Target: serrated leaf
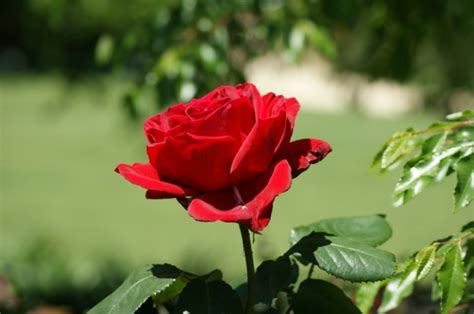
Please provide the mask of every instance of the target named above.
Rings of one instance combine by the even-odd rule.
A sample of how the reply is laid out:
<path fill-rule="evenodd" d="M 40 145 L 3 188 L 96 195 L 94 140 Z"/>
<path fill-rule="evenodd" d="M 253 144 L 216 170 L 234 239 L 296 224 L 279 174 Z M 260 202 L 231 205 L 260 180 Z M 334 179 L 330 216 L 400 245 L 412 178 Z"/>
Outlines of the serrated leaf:
<path fill-rule="evenodd" d="M 375 155 L 370 167 L 369 170 L 373 170 L 372 171 L 380 167 L 381 167 L 382 156 L 383 156 L 385 150 L 387 149 L 388 145 L 392 139 L 391 137 L 390 139 L 386 141 Z"/>
<path fill-rule="evenodd" d="M 444 133 L 436 134 L 434 135 L 425 140 L 422 146 L 422 150 L 421 154 L 423 155 L 431 153 L 440 151 L 444 145 L 448 136 L 448 132 L 442 132 Z"/>
<path fill-rule="evenodd" d="M 412 270 L 403 280 L 400 275 L 390 281 L 386 286 L 383 296 L 381 304 L 378 310 L 378 313 L 384 313 L 389 311 L 398 307 L 405 298 L 412 294 L 416 277 L 416 271 Z"/>
<path fill-rule="evenodd" d="M 337 277 L 354 282 L 361 282 L 382 280 L 392 275 L 395 271 L 395 256 L 390 253 L 350 239 L 341 237 L 326 237 L 331 243 L 328 245 L 320 247 L 313 253 L 319 267 L 328 273 Z"/>
<path fill-rule="evenodd" d="M 460 210 L 461 208 L 466 207 L 470 204 L 474 196 L 474 155 L 470 155 L 461 159 L 454 165 L 457 175 L 457 183 L 454 192 L 454 211 L 456 212 Z"/>
<path fill-rule="evenodd" d="M 418 252 L 415 258 L 416 266 L 416 279 L 417 281 L 421 280 L 426 277 L 433 267 L 436 256 L 437 245 L 434 244 L 424 248 Z"/>
<path fill-rule="evenodd" d="M 369 314 L 374 305 L 375 300 L 381 287 L 384 285 L 384 281 L 379 281 L 372 283 L 362 284 L 357 291 L 356 298 L 356 304 L 360 311 L 364 314 Z"/>
<path fill-rule="evenodd" d="M 441 306 L 441 314 L 447 314 L 459 303 L 463 296 L 466 282 L 465 272 L 462 258 L 460 245 L 456 245 L 449 250 L 445 256 L 445 259 L 440 269 L 437 274 L 437 281 L 442 291 Z"/>
<path fill-rule="evenodd" d="M 449 175 L 453 172 L 453 171 L 452 167 L 456 160 L 456 158 L 454 157 L 450 157 L 446 158 L 441 161 L 434 179 L 434 181 L 439 183 L 440 182 Z"/>
<path fill-rule="evenodd" d="M 465 266 L 465 271 L 468 278 L 470 278 L 474 277 L 474 238 L 469 238 L 466 242 L 464 246 L 466 247 L 466 251 L 464 257 L 463 262 Z"/>
<path fill-rule="evenodd" d="M 387 168 L 399 159 L 404 154 L 406 143 L 407 145 L 409 138 L 410 140 L 411 134 L 409 133 L 399 133 L 394 136 L 388 144 L 382 155 L 381 160 L 381 168 L 383 169 Z"/>
<path fill-rule="evenodd" d="M 468 142 L 464 143 L 458 143 L 450 147 L 438 152 L 424 156 L 413 165 L 409 164 L 405 168 L 402 176 L 396 185 L 394 193 L 395 200 L 394 205 L 399 206 L 406 203 L 412 198 L 417 195 L 435 179 L 441 163 L 444 159 L 452 156 L 457 153 L 474 145 L 474 142 Z"/>
<path fill-rule="evenodd" d="M 319 248 L 330 244 L 331 242 L 326 238 L 327 234 L 319 232 L 312 232 L 309 234 L 304 236 L 287 251 L 283 256 L 297 255 L 297 257 L 300 257 L 300 261 L 304 264 L 312 263 L 313 264 L 318 264 L 314 256 L 314 252 Z"/>
<path fill-rule="evenodd" d="M 272 305 L 272 300 L 276 297 L 278 292 L 287 290 L 290 284 L 294 284 L 298 277 L 298 268 L 296 264 L 292 263 L 287 256 L 283 256 L 273 261 L 264 261 L 257 269 L 255 275 L 255 281 L 256 303 L 263 303 L 268 305 Z"/>
<path fill-rule="evenodd" d="M 189 282 L 180 294 L 176 307 L 173 313 L 188 313 L 211 314 L 219 314 L 223 313 L 234 314 L 239 314 L 243 313 L 241 302 L 239 297 L 235 291 L 228 284 L 221 280 L 206 281 L 202 278 L 196 278 Z"/>
<path fill-rule="evenodd" d="M 373 246 L 377 246 L 383 243 L 391 237 L 392 232 L 391 228 L 383 216 L 377 215 L 371 215 L 367 216 L 349 217 L 327 219 L 308 225 L 296 227 L 290 231 L 290 243 L 293 244 L 300 240 L 304 236 L 312 232 L 321 232 L 337 236 L 341 236 L 355 240 Z"/>
<path fill-rule="evenodd" d="M 122 284 L 119 288 L 90 310 L 88 314 L 114 314 L 133 313 L 151 296 L 165 291 L 178 281 L 182 283 L 189 281 L 188 274 L 169 264 L 162 265 L 150 265 L 139 268 L 132 272 Z"/>
<path fill-rule="evenodd" d="M 304 237 L 288 250 L 285 254 L 285 256 L 296 254 L 300 262 L 304 264 L 312 263 L 317 265 L 322 269 L 330 274 L 343 279 L 355 282 L 383 280 L 393 274 L 395 270 L 395 256 L 387 251 L 380 250 L 366 244 L 347 238 L 335 236 L 329 236 L 324 233 L 319 233 L 314 232 Z"/>
<path fill-rule="evenodd" d="M 328 282 L 321 280 L 309 279 L 302 282 L 300 285 L 297 293 L 291 296 L 290 301 L 291 308 L 293 309 L 294 313 L 303 314 L 326 313 L 360 314 L 360 312 L 350 299 L 346 296 L 342 290 Z"/>

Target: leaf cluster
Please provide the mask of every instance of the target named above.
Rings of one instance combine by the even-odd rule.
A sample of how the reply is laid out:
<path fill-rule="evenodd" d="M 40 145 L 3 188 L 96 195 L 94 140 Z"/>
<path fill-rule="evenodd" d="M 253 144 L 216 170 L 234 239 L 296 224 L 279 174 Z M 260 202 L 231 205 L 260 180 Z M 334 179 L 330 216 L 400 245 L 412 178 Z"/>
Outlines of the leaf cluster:
<path fill-rule="evenodd" d="M 394 205 L 399 206 L 406 203 L 419 194 L 426 188 L 434 183 L 440 182 L 450 175 L 455 174 L 457 178 L 457 183 L 454 190 L 454 213 L 469 205 L 474 195 L 474 111 L 467 110 L 447 116 L 447 120 L 435 123 L 423 130 L 408 129 L 404 132 L 395 133 L 382 147 L 376 155 L 372 164 L 372 169 L 378 169 L 382 173 L 394 169 L 403 163 L 403 172 L 395 187 L 394 196 Z"/>
<path fill-rule="evenodd" d="M 472 309 L 473 291 L 469 292 L 468 287 L 474 283 L 474 273 L 473 269 L 474 261 L 474 222 L 470 222 L 460 231 L 444 239 L 436 241 L 416 252 L 401 265 L 396 273 L 392 278 L 378 282 L 361 286 L 357 293 L 357 304 L 363 313 L 371 313 L 375 310 L 379 313 L 386 313 L 396 308 L 414 292 L 415 284 L 431 274 L 434 279 L 432 286 L 432 301 L 439 301 L 441 314 L 451 313 L 455 307 L 459 310 L 455 313 L 463 312 L 468 313 Z M 382 299 L 379 306 L 374 306 L 377 297 Z"/>
<path fill-rule="evenodd" d="M 356 281 L 361 282 L 383 280 L 391 276 L 395 271 L 395 255 L 376 248 L 391 236 L 391 229 L 383 217 L 378 215 L 329 219 L 292 229 L 290 239 L 291 245 L 287 252 L 275 259 L 265 261 L 258 266 L 255 275 L 255 300 L 254 313 L 314 313 L 314 309 L 321 309 L 322 313 L 361 313 L 344 291 L 330 282 L 312 278 L 313 267 L 317 267 L 338 278 L 352 282 Z M 243 306 L 248 297 L 246 281 L 232 286 L 223 281 L 221 272 L 217 270 L 205 275 L 191 274 L 169 264 L 142 267 L 133 272 L 116 291 L 93 308 L 89 313 L 135 313 L 146 300 L 151 298 L 156 308 L 164 307 L 171 313 L 243 313 Z M 308 276 L 301 276 L 300 268 L 308 264 L 311 270 Z"/>

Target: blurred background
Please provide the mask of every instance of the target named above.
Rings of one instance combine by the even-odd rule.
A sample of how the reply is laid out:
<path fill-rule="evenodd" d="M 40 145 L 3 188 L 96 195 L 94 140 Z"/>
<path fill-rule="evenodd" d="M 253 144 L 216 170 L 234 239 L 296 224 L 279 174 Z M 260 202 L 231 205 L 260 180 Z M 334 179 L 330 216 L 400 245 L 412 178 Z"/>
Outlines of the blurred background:
<path fill-rule="evenodd" d="M 328 217 L 385 213 L 394 230 L 393 237 L 384 247 L 404 257 L 433 240 L 458 230 L 472 215 L 468 210 L 455 215 L 450 213 L 454 178 L 430 189 L 407 205 L 396 209 L 391 206 L 390 196 L 399 172 L 381 177 L 367 172 L 371 159 L 382 144 L 393 132 L 412 126 L 423 127 L 451 112 L 474 107 L 474 2 L 470 0 L 400 1 L 364 0 L 351 1 L 163 0 L 3 0 L 0 4 L 0 181 L 0 309 L 6 312 L 55 313 L 80 313 L 95 304 L 117 286 L 135 265 L 170 262 L 191 271 L 204 272 L 220 267 L 230 281 L 245 273 L 237 228 L 234 224 L 194 222 L 175 201 L 145 201 L 143 190 L 129 184 L 112 171 L 121 162 L 146 161 L 142 123 L 145 118 L 172 104 L 200 96 L 219 85 L 251 81 L 262 91 L 297 97 L 302 105 L 295 137 L 319 137 L 332 143 L 334 153 L 293 182 L 292 189 L 277 200 L 271 225 L 255 239 L 256 260 L 272 258 L 285 251 L 289 228 Z"/>

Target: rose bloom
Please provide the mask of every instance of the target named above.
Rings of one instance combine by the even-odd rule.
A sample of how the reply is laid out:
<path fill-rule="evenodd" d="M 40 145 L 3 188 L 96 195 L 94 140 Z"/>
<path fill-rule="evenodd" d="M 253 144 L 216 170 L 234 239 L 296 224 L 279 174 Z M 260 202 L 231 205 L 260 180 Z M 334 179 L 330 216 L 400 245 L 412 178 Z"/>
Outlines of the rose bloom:
<path fill-rule="evenodd" d="M 222 86 L 214 90 L 202 98 L 192 100 L 187 104 L 177 104 L 145 121 L 144 130 L 148 143 L 146 147 L 149 163 L 119 164 L 116 169 L 126 180 L 147 189 L 146 197 L 150 199 L 176 198 L 185 205 L 190 216 L 199 221 L 214 221 L 235 222 L 245 224 L 254 232 L 259 232 L 267 226 L 271 217 L 273 203 L 276 197 L 290 188 L 291 180 L 307 169 L 310 165 L 323 159 L 331 150 L 330 145 L 324 141 L 316 139 L 305 139 L 290 141 L 300 105 L 295 98 L 287 98 L 270 93 L 261 96 L 254 85 L 247 83 L 234 86 Z"/>

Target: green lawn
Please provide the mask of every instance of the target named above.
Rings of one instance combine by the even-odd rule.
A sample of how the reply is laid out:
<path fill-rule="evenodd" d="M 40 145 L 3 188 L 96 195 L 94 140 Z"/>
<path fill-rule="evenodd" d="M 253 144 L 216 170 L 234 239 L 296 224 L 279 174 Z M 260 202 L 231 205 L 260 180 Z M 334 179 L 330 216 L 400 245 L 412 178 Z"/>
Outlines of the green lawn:
<path fill-rule="evenodd" d="M 6 258 L 22 250 L 37 239 L 46 238 L 55 243 L 61 251 L 73 260 L 95 260 L 110 256 L 123 260 L 126 265 L 165 261 L 207 270 L 217 265 L 228 274 L 234 275 L 244 270 L 238 228 L 234 224 L 194 222 L 175 201 L 151 201 L 145 199 L 143 190 L 128 183 L 112 171 L 118 162 L 146 161 L 142 126 L 128 123 L 121 114 L 119 100 L 123 84 L 95 81 L 69 86 L 53 75 L 33 78 L 0 78 L 1 134 L 1 252 Z M 399 173 L 380 176 L 368 173 L 367 169 L 371 159 L 381 144 L 395 131 L 411 126 L 425 126 L 435 117 L 418 114 L 392 120 L 371 119 L 355 113 L 336 115 L 301 112 L 294 138 L 319 137 L 330 142 L 334 150 L 328 158 L 295 180 L 291 189 L 276 201 L 272 222 L 262 235 L 256 237 L 256 248 L 260 255 L 273 256 L 285 250 L 290 227 L 329 217 L 378 213 L 385 213 L 394 230 L 393 238 L 384 247 L 399 254 L 407 254 L 436 238 L 440 238 L 456 230 L 472 216 L 472 211 L 465 210 L 457 215 L 451 214 L 451 195 L 454 183 L 453 178 L 440 186 L 432 187 L 405 207 L 393 208 L 390 203 L 390 194 Z"/>

